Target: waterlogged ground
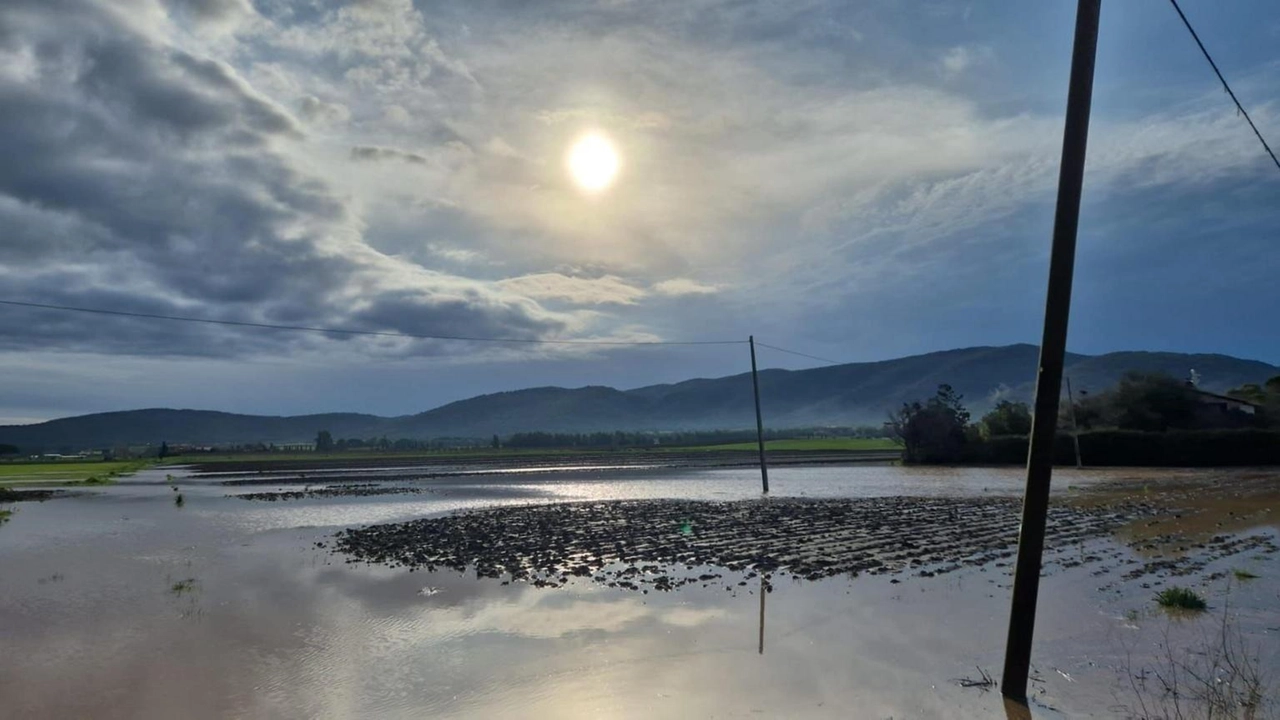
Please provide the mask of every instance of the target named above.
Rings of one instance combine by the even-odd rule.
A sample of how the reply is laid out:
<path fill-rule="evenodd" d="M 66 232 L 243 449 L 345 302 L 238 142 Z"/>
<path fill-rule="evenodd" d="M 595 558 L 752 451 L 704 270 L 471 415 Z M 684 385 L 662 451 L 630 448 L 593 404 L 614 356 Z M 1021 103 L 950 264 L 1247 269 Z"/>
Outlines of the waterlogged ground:
<path fill-rule="evenodd" d="M 777 468 L 769 506 L 758 502 L 758 476 L 749 469 L 592 468 L 517 475 L 433 475 L 419 468 L 186 477 L 154 471 L 74 497 L 4 504 L 15 511 L 0 533 L 0 717 L 990 717 L 1004 714 L 998 693 L 960 682 L 999 673 L 1008 611 L 1009 541 L 1016 532 L 1018 469 L 922 470 L 864 465 Z M 1216 642 L 1224 616 L 1265 672 L 1280 680 L 1280 565 L 1276 476 L 1266 472 L 1090 470 L 1055 473 L 1055 517 L 1037 627 L 1032 710 L 1035 717 L 1124 717 L 1161 701 L 1155 674 L 1170 662 Z M 1210 600 L 1207 614 L 1173 618 L 1155 609 L 1153 593 L 1174 583 L 1196 588 Z M 339 551 L 340 531 L 362 531 L 373 555 Z M 464 560 L 415 563 L 384 555 L 394 549 Z M 482 564 L 480 580 L 464 556 L 504 558 L 502 568 Z M 399 546 L 379 541 L 372 525 L 399 529 Z M 614 537 L 646 539 L 674 554 L 650 553 L 642 541 L 618 546 Z M 541 534 L 521 532 L 536 520 L 559 534 Z M 560 500 L 588 503 L 566 509 L 541 507 Z M 530 557 L 537 573 L 511 573 Z M 822 557 L 857 565 L 836 568 Z"/>

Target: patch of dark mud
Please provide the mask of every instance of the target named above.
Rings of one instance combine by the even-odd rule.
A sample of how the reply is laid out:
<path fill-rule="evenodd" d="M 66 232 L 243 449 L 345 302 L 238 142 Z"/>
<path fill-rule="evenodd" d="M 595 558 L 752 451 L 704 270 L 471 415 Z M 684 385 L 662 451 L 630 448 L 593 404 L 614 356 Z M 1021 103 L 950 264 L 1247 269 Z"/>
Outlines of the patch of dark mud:
<path fill-rule="evenodd" d="M 357 497 L 408 494 L 418 494 L 432 491 L 428 488 L 421 488 L 386 486 L 369 483 L 367 484 L 347 484 L 305 489 L 305 490 L 248 493 L 228 496 L 247 500 L 264 501 L 280 501 L 343 497 Z"/>
<path fill-rule="evenodd" d="M 359 483 L 312 487 L 301 490 L 283 490 L 235 494 L 227 496 L 259 501 L 285 501 L 292 500 L 393 495 L 424 494 L 428 493 L 434 496 L 471 499 L 515 499 L 546 498 L 548 493 L 519 487 L 491 486 L 415 487 L 389 486 L 375 483 Z"/>
<path fill-rule="evenodd" d="M 528 582 L 540 586 L 561 586 L 576 576 L 627 589 L 670 590 L 690 582 L 739 584 L 759 573 L 785 573 L 811 581 L 839 575 L 908 573 L 925 578 L 946 574 L 967 566 L 1009 566 L 1015 554 L 1021 507 L 1016 500 L 890 497 L 828 500 L 780 499 L 727 502 L 660 500 L 571 503 L 493 508 L 407 522 L 351 529 L 338 533 L 334 548 L 351 562 L 381 563 L 412 569 L 475 569 L 478 576 Z M 1119 505 L 1084 507 L 1056 505 L 1050 508 L 1045 557 L 1046 571 L 1095 563 L 1121 564 L 1123 548 L 1085 550 L 1089 540 L 1110 536 L 1119 527 L 1159 510 L 1140 501 Z M 689 570 L 708 569 L 697 576 Z"/>
<path fill-rule="evenodd" d="M 1185 577 L 1202 571 L 1211 563 L 1220 559 L 1245 552 L 1256 551 L 1261 554 L 1275 554 L 1280 548 L 1268 535 L 1217 535 L 1202 542 L 1197 542 L 1187 545 L 1178 543 L 1186 540 L 1171 535 L 1161 536 L 1170 544 L 1158 547 L 1155 543 L 1138 546 L 1138 550 L 1171 549 L 1173 554 L 1167 555 L 1159 553 L 1144 562 L 1138 563 L 1122 576 L 1128 581 L 1151 575 L 1166 577 Z M 1210 580 L 1227 576 L 1224 570 L 1209 577 Z"/>
<path fill-rule="evenodd" d="M 0 488 L 0 502 L 42 501 L 62 497 L 68 497 L 73 494 L 62 490 L 38 489 L 33 489 L 21 490 L 6 488 Z"/>
<path fill-rule="evenodd" d="M 296 475 L 265 475 L 261 477 L 255 477 L 221 481 L 220 485 L 229 487 L 273 485 L 300 485 L 322 483 L 354 484 L 358 481 L 379 477 L 361 474 L 308 476 L 304 474 Z M 479 478 L 488 475 L 504 474 L 499 472 L 488 473 L 477 471 L 470 472 L 442 472 L 397 474 L 393 476 L 380 476 L 384 479 L 400 482 L 414 482 L 437 479 Z M 529 471 L 520 471 L 519 475 L 532 475 L 538 473 Z M 547 469 L 546 473 L 556 472 Z M 507 474 L 517 474 L 513 471 Z"/>

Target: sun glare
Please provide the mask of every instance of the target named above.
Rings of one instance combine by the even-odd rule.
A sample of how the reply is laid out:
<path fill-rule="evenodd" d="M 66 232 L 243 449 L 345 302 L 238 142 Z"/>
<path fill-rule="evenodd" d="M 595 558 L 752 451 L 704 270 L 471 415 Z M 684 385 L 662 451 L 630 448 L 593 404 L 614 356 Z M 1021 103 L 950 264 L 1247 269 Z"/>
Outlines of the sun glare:
<path fill-rule="evenodd" d="M 602 191 L 611 185 L 616 177 L 620 164 L 619 156 L 613 144 L 605 137 L 597 133 L 591 133 L 580 138 L 571 148 L 567 156 L 567 167 L 575 183 L 585 192 L 594 193 Z"/>

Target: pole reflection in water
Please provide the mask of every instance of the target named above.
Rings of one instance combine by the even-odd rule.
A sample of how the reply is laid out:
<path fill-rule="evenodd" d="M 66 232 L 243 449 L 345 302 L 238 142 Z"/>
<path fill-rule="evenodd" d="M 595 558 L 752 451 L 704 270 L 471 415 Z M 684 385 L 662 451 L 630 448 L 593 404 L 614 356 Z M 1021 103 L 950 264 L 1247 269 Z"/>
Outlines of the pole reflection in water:
<path fill-rule="evenodd" d="M 759 591 L 760 599 L 759 626 L 758 654 L 763 655 L 764 649 L 764 632 L 766 596 L 768 584 L 764 573 L 760 573 L 760 587 Z"/>

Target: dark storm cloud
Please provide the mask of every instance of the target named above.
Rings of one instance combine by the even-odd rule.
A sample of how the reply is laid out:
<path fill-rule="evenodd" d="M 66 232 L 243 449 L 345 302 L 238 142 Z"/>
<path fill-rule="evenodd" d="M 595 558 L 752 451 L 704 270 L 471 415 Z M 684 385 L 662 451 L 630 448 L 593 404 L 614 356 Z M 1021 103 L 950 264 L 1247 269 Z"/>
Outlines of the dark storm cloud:
<path fill-rule="evenodd" d="M 299 132 L 293 119 L 270 103 L 256 96 L 223 63 L 195 58 L 186 52 L 139 43 L 136 38 L 111 38 L 104 40 L 93 40 L 82 46 L 78 62 L 85 68 L 76 81 L 86 98 L 99 101 L 133 123 L 173 133 L 183 139 L 192 139 L 200 133 L 227 133 L 224 142 L 251 144 L 266 136 Z"/>
<path fill-rule="evenodd" d="M 268 323 L 319 325 L 438 334 L 486 334 L 531 337 L 565 328 L 566 320 L 531 302 L 466 280 L 441 276 L 373 251 L 360 236 L 360 222 L 329 187 L 296 167 L 286 150 L 302 133 L 288 112 L 253 91 L 229 66 L 170 47 L 120 19 L 107 4 L 19 2 L 0 10 L 0 49 L 10 61 L 0 77 L 0 224 L 6 262 L 0 269 L 0 298 L 140 312 Z M 143 354 L 233 355 L 320 341 L 318 337 L 10 308 L 0 309 L 0 347 L 10 350 L 52 348 Z M 188 2 L 192 12 L 207 15 L 230 3 Z M 400 159 L 427 162 L 425 157 L 399 152 Z"/>
<path fill-rule="evenodd" d="M 532 304 L 494 303 L 480 293 L 467 292 L 458 296 L 433 298 L 428 304 L 414 293 L 402 292 L 398 293 L 383 293 L 369 307 L 352 314 L 352 319 L 362 325 L 380 327 L 394 322 L 406 332 L 418 334 L 435 334 L 464 337 L 484 337 L 501 336 L 527 340 L 536 339 L 545 328 L 529 324 L 526 318 L 533 308 Z"/>

